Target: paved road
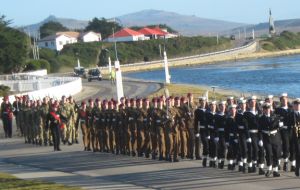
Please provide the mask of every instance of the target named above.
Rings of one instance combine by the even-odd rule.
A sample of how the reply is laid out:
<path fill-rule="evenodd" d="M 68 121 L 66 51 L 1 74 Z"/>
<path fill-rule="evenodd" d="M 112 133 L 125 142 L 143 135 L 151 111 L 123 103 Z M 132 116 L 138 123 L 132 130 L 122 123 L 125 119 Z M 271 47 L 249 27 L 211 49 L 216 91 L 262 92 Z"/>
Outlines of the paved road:
<path fill-rule="evenodd" d="M 83 89 L 81 93 L 75 96 L 74 96 L 76 100 L 81 100 L 89 98 L 89 97 L 94 98 L 100 97 L 101 99 L 105 99 L 105 98 L 109 99 L 112 97 L 117 98 L 117 96 L 116 89 L 114 84 L 111 84 L 111 82 L 107 80 L 100 81 L 96 81 L 88 82 L 87 79 L 83 79 Z M 127 97 L 131 98 L 140 97 L 144 97 L 150 94 L 151 93 L 158 91 L 162 86 L 163 85 L 156 82 L 150 82 L 136 81 L 128 79 L 124 79 L 123 83 L 124 95 Z"/>
<path fill-rule="evenodd" d="M 237 189 L 250 190 L 263 190 L 300 189 L 300 179 L 295 177 L 292 173 L 285 173 L 279 178 L 267 178 L 252 174 L 244 174 L 223 170 L 207 168 L 203 168 L 200 161 L 195 161 L 186 160 L 176 163 L 170 163 L 163 161 L 155 161 L 144 158 L 134 158 L 127 156 L 118 156 L 107 153 L 100 153 L 86 152 L 82 151 L 82 145 L 62 146 L 62 152 L 53 152 L 52 147 L 40 147 L 33 145 L 23 144 L 23 139 L 14 138 L 12 139 L 0 139 L 0 171 L 7 172 L 24 179 L 35 179 L 44 180 L 82 187 L 88 189 L 201 189 L 210 189 L 233 190 Z"/>
<path fill-rule="evenodd" d="M 202 190 L 210 189 L 233 190 L 237 189 L 250 190 L 267 190 L 300 189 L 300 179 L 295 177 L 292 173 L 283 173 L 281 178 L 267 178 L 252 174 L 241 174 L 241 173 L 202 167 L 200 161 L 183 160 L 177 163 L 172 163 L 161 161 L 155 161 L 144 158 L 134 158 L 126 156 L 118 156 L 107 153 L 84 152 L 82 144 L 67 146 L 62 146 L 62 152 L 53 152 L 53 147 L 41 147 L 33 145 L 24 144 L 22 138 L 14 137 L 11 139 L 0 139 L 0 172 L 7 172 L 24 179 L 35 179 L 61 183 L 68 185 L 80 186 L 86 189 L 204 189 Z M 75 96 L 78 100 L 90 97 L 105 96 L 110 97 L 110 83 L 102 81 L 100 82 L 84 83 L 84 89 L 80 96 Z M 153 83 L 147 83 L 125 82 L 125 92 L 128 97 L 143 96 L 151 91 L 156 90 L 160 85 Z"/>

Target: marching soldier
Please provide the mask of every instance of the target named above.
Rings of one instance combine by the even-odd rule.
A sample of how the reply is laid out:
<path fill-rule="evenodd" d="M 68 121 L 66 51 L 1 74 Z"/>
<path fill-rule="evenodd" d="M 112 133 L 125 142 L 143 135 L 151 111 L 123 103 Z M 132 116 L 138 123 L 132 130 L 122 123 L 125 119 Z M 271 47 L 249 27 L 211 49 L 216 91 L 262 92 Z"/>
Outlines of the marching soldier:
<path fill-rule="evenodd" d="M 153 116 L 154 127 L 155 127 L 157 132 L 158 148 L 159 156 L 159 160 L 165 160 L 166 157 L 165 152 L 166 154 L 165 146 L 166 148 L 165 140 L 165 136 L 163 119 L 164 115 L 164 108 L 163 106 L 164 102 L 162 98 L 161 98 L 159 99 L 158 100 L 158 108 L 154 111 Z"/>
<path fill-rule="evenodd" d="M 137 150 L 137 119 L 136 104 L 135 100 L 132 98 L 131 100 L 130 98 L 130 103 L 131 107 L 127 110 L 128 118 L 128 124 L 130 132 L 130 138 L 131 154 L 132 156 L 136 156 Z"/>
<path fill-rule="evenodd" d="M 67 136 L 68 144 L 71 144 L 76 143 L 75 125 L 76 119 L 76 115 L 75 117 L 76 111 L 76 109 L 74 100 L 72 96 L 69 96 L 68 99 L 68 110 L 69 114 L 67 120 L 68 118 L 67 132 Z M 78 144 L 78 139 L 77 142 Z"/>
<path fill-rule="evenodd" d="M 86 126 L 87 128 L 86 133 L 88 141 L 87 142 L 87 151 L 91 151 L 91 148 L 90 148 L 92 141 L 91 143 L 92 137 L 91 139 L 92 134 L 92 130 L 94 123 L 93 123 L 94 121 L 92 111 L 94 107 L 94 101 L 91 99 L 89 99 L 88 102 L 89 104 L 86 109 L 87 117 L 87 126 Z"/>
<path fill-rule="evenodd" d="M 142 152 L 145 153 L 145 157 L 148 158 L 150 157 L 151 141 L 151 140 L 150 121 L 150 103 L 148 98 L 144 98 L 146 99 L 143 99 L 143 113 L 145 113 L 145 117 L 143 119 L 144 138 L 144 144 L 142 148 Z"/>
<path fill-rule="evenodd" d="M 259 140 L 259 144 L 263 144 L 264 147 L 266 152 L 266 160 L 268 169 L 265 175 L 268 177 L 271 175 L 273 168 L 273 177 L 280 177 L 280 175 L 278 172 L 278 164 L 279 166 L 278 160 L 280 159 L 281 155 L 281 142 L 280 135 L 278 131 L 279 125 L 279 119 L 275 115 L 271 114 L 271 106 L 268 102 L 263 105 L 263 114 L 259 119 L 259 124 L 261 133 L 260 134 Z"/>
<path fill-rule="evenodd" d="M 236 122 L 238 127 L 237 134 L 238 132 L 239 146 L 240 160 L 239 167 L 239 171 L 245 173 L 246 171 L 248 154 L 247 156 L 247 139 L 251 138 L 250 137 L 249 131 L 246 124 L 246 120 L 244 118 L 244 114 L 246 111 L 246 103 L 247 101 L 242 98 L 239 101 L 238 105 L 239 107 L 238 111 L 236 115 Z"/>
<path fill-rule="evenodd" d="M 180 143 L 181 151 L 180 149 L 181 154 L 181 158 L 183 159 L 189 157 L 188 152 L 188 129 L 186 121 L 188 120 L 190 116 L 188 115 L 186 103 L 185 97 L 181 97 L 180 100 L 180 109 L 178 110 L 181 117 L 180 116 L 181 120 L 179 123 L 181 125 L 179 126 L 180 132 Z"/>
<path fill-rule="evenodd" d="M 46 127 L 49 128 L 50 128 L 53 140 L 54 146 L 54 151 L 61 151 L 60 146 L 60 131 L 61 119 L 63 116 L 59 113 L 58 108 L 58 103 L 56 103 L 52 105 L 52 110 L 48 113 L 46 121 Z"/>
<path fill-rule="evenodd" d="M 249 98 L 249 110 L 247 110 L 244 114 L 245 124 L 248 129 L 249 134 L 249 138 L 247 139 L 248 161 L 248 173 L 255 173 L 257 164 L 259 148 L 258 141 L 258 131 L 259 127 L 258 122 L 258 117 L 259 119 L 258 113 L 256 107 L 256 96 L 253 96 Z M 262 145 L 259 146 L 262 147 Z"/>
<path fill-rule="evenodd" d="M 115 143 L 116 141 L 115 136 L 115 132 L 118 125 L 117 114 L 117 102 L 116 102 L 113 100 L 109 102 L 109 106 L 111 111 L 110 114 L 110 120 L 109 135 L 109 139 L 110 149 L 111 153 L 115 154 Z"/>
<path fill-rule="evenodd" d="M 196 141 L 195 139 L 195 153 L 196 159 L 201 159 L 200 152 L 200 139 L 198 138 L 201 138 L 201 140 L 203 147 L 202 146 L 203 151 L 202 156 L 203 154 L 203 159 L 202 163 L 203 167 L 206 167 L 207 165 L 207 161 L 209 150 L 209 143 L 207 138 L 208 134 L 208 132 L 206 127 L 207 125 L 206 117 L 206 97 L 199 97 L 199 106 L 195 111 L 195 119 L 194 124 Z"/>
<path fill-rule="evenodd" d="M 130 153 L 129 142 L 128 137 L 129 139 L 128 127 L 126 111 L 125 104 L 123 104 L 121 103 L 119 107 L 119 124 L 120 142 L 120 148 L 121 154 L 126 155 L 129 153 Z M 128 106 L 128 101 L 126 102 L 124 99 L 124 103 L 127 103 L 127 106 Z"/>
<path fill-rule="evenodd" d="M 77 119 L 76 124 L 80 125 L 82 131 L 82 135 L 84 147 L 84 151 L 90 151 L 90 139 L 88 137 L 89 129 L 87 125 L 88 125 L 88 116 L 86 102 L 83 101 L 79 110 L 78 111 L 78 115 Z"/>
<path fill-rule="evenodd" d="M 32 143 L 32 139 L 30 131 L 33 126 L 33 116 L 31 106 L 31 102 L 32 101 L 28 100 L 26 102 L 26 107 L 25 107 L 23 112 L 24 114 L 24 131 L 23 131 L 24 133 L 25 143 Z"/>
<path fill-rule="evenodd" d="M 291 152 L 290 153 L 291 144 L 290 146 L 292 135 L 292 130 L 289 119 L 290 111 L 288 107 L 288 98 L 286 93 L 284 93 L 280 96 L 280 100 L 281 106 L 275 109 L 275 114 L 279 115 L 280 117 L 279 128 L 280 126 L 280 132 L 282 143 L 282 157 L 284 161 L 283 170 L 287 172 L 288 170 L 288 163 L 290 157 L 291 159 L 291 161 L 295 160 L 295 156 L 293 151 Z M 293 173 L 295 170 L 295 165 L 293 165 L 293 161 L 292 163 L 291 170 Z M 279 160 L 279 164 L 280 166 L 280 162 Z"/>
<path fill-rule="evenodd" d="M 144 119 L 146 120 L 145 124 L 147 124 L 148 115 L 147 110 L 148 109 L 144 109 L 142 103 L 142 99 L 138 99 L 136 100 L 137 104 L 137 109 L 136 107 L 137 115 L 137 148 L 138 156 L 141 157 L 142 157 L 144 153 L 142 148 L 143 148 L 145 140 L 145 130 L 146 125 L 144 125 Z"/>
<path fill-rule="evenodd" d="M 152 159 L 155 160 L 157 155 L 158 137 L 158 133 L 156 125 L 155 115 L 158 109 L 158 103 L 157 98 L 153 98 L 152 101 L 153 107 L 151 107 L 150 112 L 150 129 L 151 139 L 152 155 Z"/>
<path fill-rule="evenodd" d="M 61 119 L 62 124 L 60 129 L 61 131 L 61 135 L 62 141 L 65 145 L 66 144 L 68 140 L 67 138 L 67 134 L 69 126 L 68 120 L 69 116 L 69 107 L 66 96 L 62 96 L 60 103 L 59 108 L 58 107 L 60 113 L 63 117 L 63 119 Z M 71 142 L 68 142 L 69 145 L 71 145 Z"/>
<path fill-rule="evenodd" d="M 210 161 L 209 163 L 209 167 L 216 167 L 217 155 L 218 150 L 216 149 L 218 148 L 217 143 L 215 140 L 216 135 L 215 124 L 216 105 L 216 101 L 212 101 L 209 106 L 209 112 L 206 113 L 207 129 L 208 133 L 206 134 L 209 136 L 205 137 L 209 140 L 209 157 Z"/>
<path fill-rule="evenodd" d="M 193 95 L 190 93 L 187 94 L 186 115 L 186 121 L 185 119 L 187 130 L 187 147 L 188 157 L 191 159 L 195 158 L 194 157 L 195 137 L 194 124 L 194 111 L 195 107 L 193 101 Z M 199 160 L 199 157 L 198 158 Z"/>
<path fill-rule="evenodd" d="M 96 152 L 100 150 L 99 138 L 100 132 L 100 119 L 101 105 L 101 101 L 97 98 L 95 101 L 96 105 L 95 106 L 92 110 L 92 116 L 94 120 L 94 123 L 92 128 L 90 129 L 94 132 L 90 133 L 92 134 L 91 139 L 93 152 Z"/>
<path fill-rule="evenodd" d="M 50 131 L 48 127 L 45 126 L 46 122 L 47 116 L 49 112 L 50 108 L 49 110 L 49 101 L 48 97 L 44 97 L 43 100 L 43 102 L 41 106 L 40 105 L 41 117 L 41 122 L 43 133 L 44 144 L 46 147 L 49 143 L 52 144 L 52 135 L 50 135 Z"/>
<path fill-rule="evenodd" d="M 13 106 L 13 113 L 15 117 L 17 130 L 18 135 L 21 136 L 23 135 L 22 123 L 21 119 L 22 119 L 20 112 L 20 110 L 22 106 L 22 100 L 23 102 L 22 98 L 15 96 L 15 100 L 12 106 Z"/>
<path fill-rule="evenodd" d="M 8 96 L 6 96 L 3 98 L 3 102 L 1 104 L 1 113 L 0 115 L 2 119 L 3 123 L 4 130 L 5 134 L 5 138 L 12 138 L 12 126 L 13 112 L 13 108 L 9 100 Z"/>
<path fill-rule="evenodd" d="M 110 112 L 108 103 L 110 103 L 106 100 L 103 100 L 103 116 L 101 120 L 102 122 L 103 137 L 103 141 L 104 151 L 108 153 L 110 149 L 109 144 L 109 133 L 110 117 Z M 103 120 L 104 118 L 104 122 Z"/>
<path fill-rule="evenodd" d="M 293 134 L 292 137 L 292 145 L 294 148 L 296 155 L 296 163 L 295 174 L 298 178 L 299 177 L 300 169 L 300 100 L 298 97 L 293 103 L 293 112 L 291 112 L 290 117 L 290 119 L 292 127 Z"/>
<path fill-rule="evenodd" d="M 235 170 L 236 163 L 237 159 L 237 155 L 239 147 L 238 142 L 238 132 L 237 134 L 238 127 L 236 121 L 236 107 L 238 107 L 234 104 L 232 104 L 228 107 L 229 115 L 226 120 L 225 135 L 226 135 L 225 140 L 226 140 L 226 144 L 228 147 L 227 159 L 229 162 L 228 166 L 228 170 Z"/>
<path fill-rule="evenodd" d="M 225 134 L 226 120 L 226 116 L 225 112 L 226 108 L 226 103 L 225 101 L 221 101 L 219 104 L 219 112 L 214 116 L 215 124 L 215 134 L 216 134 L 214 139 L 217 145 L 218 155 L 218 167 L 219 169 L 223 169 L 224 167 L 225 155 L 226 149 Z"/>

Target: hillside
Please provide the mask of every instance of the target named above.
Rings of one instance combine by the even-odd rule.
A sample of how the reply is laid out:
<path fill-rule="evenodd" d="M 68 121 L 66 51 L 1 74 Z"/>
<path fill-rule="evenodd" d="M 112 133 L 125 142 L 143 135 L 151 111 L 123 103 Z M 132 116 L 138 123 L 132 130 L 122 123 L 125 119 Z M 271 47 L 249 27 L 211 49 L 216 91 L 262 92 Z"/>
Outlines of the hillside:
<path fill-rule="evenodd" d="M 300 48 L 300 33 L 295 33 L 287 31 L 283 31 L 280 35 L 275 37 L 269 38 L 260 42 L 262 49 L 268 51 L 277 51 L 282 50 L 295 49 Z"/>
<path fill-rule="evenodd" d="M 206 19 L 194 16 L 187 15 L 183 15 L 171 12 L 155 10 L 144 10 L 142 11 L 133 13 L 121 16 L 117 16 L 116 19 L 118 21 L 125 27 L 136 26 L 141 26 L 161 24 L 165 24 L 177 31 L 181 34 L 187 36 L 204 35 L 208 36 L 210 32 L 213 35 L 219 32 L 226 30 L 230 30 L 238 27 L 246 25 L 244 24 L 210 19 Z M 26 31 L 31 31 L 31 33 L 35 33 L 41 25 L 47 22 L 52 21 L 58 22 L 70 29 L 82 29 L 86 27 L 89 21 L 64 18 L 59 18 L 51 15 L 41 22 L 23 27 Z M 103 17 L 100 15 L 95 15 L 95 17 Z"/>

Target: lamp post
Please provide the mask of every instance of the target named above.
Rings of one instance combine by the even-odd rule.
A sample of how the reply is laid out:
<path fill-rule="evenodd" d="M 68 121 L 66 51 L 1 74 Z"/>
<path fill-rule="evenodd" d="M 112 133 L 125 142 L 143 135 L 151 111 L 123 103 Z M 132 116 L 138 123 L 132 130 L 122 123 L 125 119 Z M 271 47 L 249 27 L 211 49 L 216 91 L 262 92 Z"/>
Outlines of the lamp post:
<path fill-rule="evenodd" d="M 110 51 L 108 49 L 104 49 L 108 54 L 108 64 L 109 74 L 111 74 L 112 70 L 111 64 Z"/>

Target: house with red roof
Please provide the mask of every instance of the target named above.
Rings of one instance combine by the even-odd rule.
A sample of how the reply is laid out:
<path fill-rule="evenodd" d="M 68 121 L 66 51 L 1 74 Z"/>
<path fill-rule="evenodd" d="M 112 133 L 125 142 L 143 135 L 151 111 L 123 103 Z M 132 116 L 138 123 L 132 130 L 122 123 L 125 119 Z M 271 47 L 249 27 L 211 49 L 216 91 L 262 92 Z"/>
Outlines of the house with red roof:
<path fill-rule="evenodd" d="M 145 36 L 150 38 L 150 39 L 167 38 L 171 38 L 178 37 L 178 35 L 177 34 L 173 34 L 168 32 L 167 29 L 162 29 L 158 27 L 152 28 L 145 27 L 137 31 L 139 32 L 145 35 Z"/>
<path fill-rule="evenodd" d="M 105 41 L 112 42 L 116 41 L 117 42 L 122 42 L 137 41 L 149 39 L 147 36 L 146 38 L 144 34 L 137 31 L 133 30 L 129 28 L 124 28 L 114 34 L 110 35 Z"/>

